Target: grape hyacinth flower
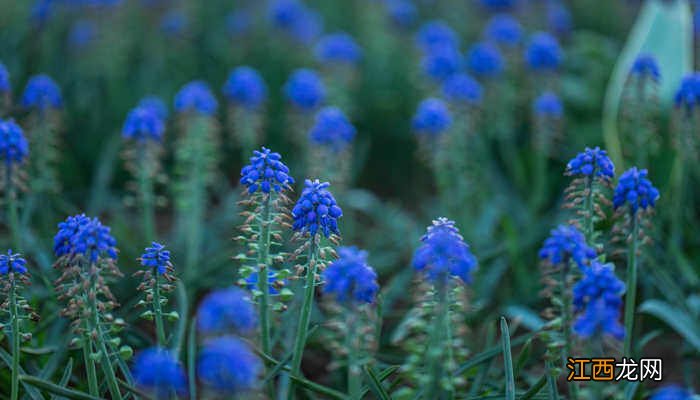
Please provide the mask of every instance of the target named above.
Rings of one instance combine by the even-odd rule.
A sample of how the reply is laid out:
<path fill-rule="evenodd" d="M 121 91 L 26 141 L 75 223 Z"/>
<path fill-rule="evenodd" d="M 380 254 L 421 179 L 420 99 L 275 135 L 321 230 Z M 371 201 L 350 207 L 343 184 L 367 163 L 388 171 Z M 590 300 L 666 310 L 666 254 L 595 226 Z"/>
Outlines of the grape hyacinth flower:
<path fill-rule="evenodd" d="M 203 115 L 212 115 L 217 111 L 218 104 L 208 85 L 204 81 L 196 80 L 184 85 L 176 95 L 174 101 L 174 108 L 177 112 L 184 113 L 194 112 Z"/>
<path fill-rule="evenodd" d="M 4 110 L 9 104 L 11 92 L 11 85 L 10 76 L 8 71 L 4 64 L 0 61 L 0 117 L 4 116 Z"/>
<path fill-rule="evenodd" d="M 691 400 L 694 398 L 692 394 L 689 389 L 686 389 L 678 385 L 673 384 L 662 387 L 656 390 L 649 400 Z"/>
<path fill-rule="evenodd" d="M 609 181 L 614 177 L 614 166 L 606 151 L 598 147 L 592 148 L 587 148 L 582 152 L 577 154 L 573 159 L 568 162 L 566 169 L 566 175 L 570 176 L 598 178 Z"/>
<path fill-rule="evenodd" d="M 550 235 L 544 242 L 542 247 L 539 252 L 539 258 L 544 261 L 552 265 L 568 265 L 571 261 L 582 271 L 587 267 L 591 260 L 595 258 L 596 254 L 595 250 L 587 245 L 584 235 L 575 227 L 571 225 L 561 225 L 551 231 Z"/>
<path fill-rule="evenodd" d="M 20 126 L 11 120 L 0 120 L 0 159 L 5 166 L 6 173 L 11 173 L 12 166 L 22 164 L 26 159 L 29 153 L 29 145 Z M 5 182 L 9 182 L 6 178 Z"/>
<path fill-rule="evenodd" d="M 21 97 L 21 105 L 26 108 L 35 109 L 43 112 L 50 109 L 58 109 L 62 107 L 63 102 L 60 90 L 56 84 L 47 74 L 34 75 L 28 82 Z"/>
<path fill-rule="evenodd" d="M 585 270 L 582 278 L 573 288 L 573 302 L 574 312 L 580 313 L 573 326 L 574 332 L 581 337 L 586 338 L 603 334 L 607 334 L 619 340 L 623 339 L 625 332 L 624 328 L 619 321 L 622 304 L 621 296 L 625 289 L 624 283 L 616 277 L 611 264 L 603 264 L 595 261 Z"/>
<path fill-rule="evenodd" d="M 425 274 L 432 281 L 437 284 L 445 284 L 450 276 L 457 277 L 463 282 L 468 284 L 472 282 L 471 274 L 477 265 L 477 261 L 452 221 L 443 218 L 433 221 L 433 225 L 428 227 L 426 235 L 421 238 L 422 246 L 415 251 L 413 258 L 413 265 L 416 270 Z"/>
<path fill-rule="evenodd" d="M 330 64 L 338 63 L 339 64 L 356 64 L 362 59 L 362 49 L 349 34 L 341 32 L 327 35 L 321 38 L 314 48 L 314 53 L 317 60 L 323 63 Z"/>
<path fill-rule="evenodd" d="M 323 146 L 328 148 L 335 152 L 339 152 L 349 146 L 352 142 L 356 134 L 356 130 L 342 111 L 336 107 L 325 107 L 318 112 L 315 118 L 315 123 L 309 133 L 310 140 L 315 144 Z"/>
<path fill-rule="evenodd" d="M 149 107 L 138 106 L 129 112 L 124 124 L 122 131 L 123 137 L 127 139 L 134 139 L 141 142 L 148 140 L 152 140 L 157 142 L 161 141 L 165 128 L 163 119 L 158 115 L 154 109 Z"/>
<path fill-rule="evenodd" d="M 187 392 L 187 380 L 185 372 L 181 364 L 171 352 L 163 348 L 154 347 L 143 350 L 135 357 L 133 369 L 132 373 L 136 384 L 140 389 L 151 395 L 156 399 L 168 399 L 178 396 L 184 396 Z"/>
<path fill-rule="evenodd" d="M 224 334 L 238 334 L 247 335 L 253 333 L 258 325 L 258 319 L 251 299 L 249 293 L 241 289 L 233 287 L 213 291 L 206 296 L 199 305 L 197 312 L 197 328 L 201 335 L 208 336 L 212 336 Z"/>
<path fill-rule="evenodd" d="M 323 22 L 319 14 L 310 9 L 298 0 L 276 0 L 271 3 L 269 10 L 269 17 L 273 25 L 293 39 L 303 44 L 307 44 L 314 40 L 322 31 Z"/>
<path fill-rule="evenodd" d="M 530 68 L 535 71 L 554 71 L 558 69 L 562 61 L 563 56 L 562 51 L 556 38 L 549 34 L 544 32 L 538 32 L 533 34 L 525 51 L 525 61 Z"/>
<path fill-rule="evenodd" d="M 420 29 L 416 37 L 416 42 L 419 48 L 426 53 L 430 52 L 433 48 L 440 47 L 445 47 L 458 48 L 459 43 L 456 32 L 445 22 L 440 20 L 434 20 L 425 23 Z"/>
<path fill-rule="evenodd" d="M 160 20 L 160 28 L 163 33 L 169 37 L 177 37 L 183 34 L 187 28 L 189 23 L 187 15 L 181 10 L 177 9 L 173 9 L 164 14 Z"/>
<path fill-rule="evenodd" d="M 406 29 L 412 27 L 418 19 L 418 11 L 414 3 L 409 0 L 386 0 L 384 3 L 387 12 L 391 20 L 397 27 Z"/>
<path fill-rule="evenodd" d="M 635 60 L 630 70 L 631 75 L 641 79 L 648 78 L 657 83 L 660 80 L 661 76 L 660 70 L 657 62 L 654 56 L 650 54 L 640 54 Z"/>
<path fill-rule="evenodd" d="M 648 171 L 645 169 L 638 170 L 636 167 L 632 167 L 621 175 L 613 197 L 613 207 L 616 209 L 627 206 L 631 214 L 636 214 L 639 209 L 646 210 L 654 207 L 659 197 L 659 192 L 652 184 L 648 178 Z"/>
<path fill-rule="evenodd" d="M 240 183 L 246 187 L 248 193 L 253 194 L 259 191 L 263 193 L 267 194 L 273 191 L 278 193 L 286 190 L 290 190 L 294 180 L 289 174 L 289 169 L 281 160 L 281 155 L 266 148 L 262 147 L 260 151 L 257 150 L 253 151 L 253 157 L 250 158 L 250 163 L 242 168 Z"/>
<path fill-rule="evenodd" d="M 291 104 L 300 110 L 307 112 L 312 111 L 319 107 L 324 102 L 326 95 L 326 91 L 322 81 L 315 71 L 307 69 L 298 69 L 291 74 L 284 87 L 284 94 Z"/>
<path fill-rule="evenodd" d="M 461 73 L 462 74 L 457 74 L 445 80 L 442 87 L 442 92 L 446 99 L 455 104 L 476 105 L 480 104 L 483 98 L 483 88 L 477 81 L 467 74 Z"/>
<path fill-rule="evenodd" d="M 116 242 L 108 227 L 103 225 L 97 218 L 89 218 L 83 214 L 69 217 L 58 225 L 59 229 L 54 239 L 54 253 L 58 259 L 54 266 L 62 271 L 61 275 L 55 283 L 60 299 L 66 302 L 66 306 L 60 314 L 73 320 L 73 331 L 81 337 L 86 364 L 90 395 L 97 396 L 99 392 L 96 369 L 96 363 L 100 361 L 112 399 L 122 399 L 111 358 L 114 352 L 108 327 L 117 322 L 107 314 L 118 305 L 107 283 L 109 279 L 123 276 L 116 264 L 117 253 Z M 101 356 L 96 358 L 91 355 L 95 352 Z"/>
<path fill-rule="evenodd" d="M 253 68 L 246 66 L 240 66 L 231 71 L 223 87 L 223 94 L 231 103 L 249 110 L 254 110 L 259 108 L 266 99 L 267 95 L 267 89 L 264 81 L 258 72 Z"/>
<path fill-rule="evenodd" d="M 277 273 L 273 271 L 268 271 L 268 277 L 267 281 L 268 289 L 268 295 L 276 295 L 280 294 L 280 290 L 278 289 L 279 281 L 277 278 Z M 251 291 L 259 290 L 259 285 L 258 278 L 259 274 L 256 272 L 252 272 L 249 276 L 239 283 L 247 289 Z"/>
<path fill-rule="evenodd" d="M 483 7 L 489 11 L 495 12 L 511 10 L 517 6 L 517 0 L 478 0 Z"/>
<path fill-rule="evenodd" d="M 484 34 L 485 38 L 500 45 L 511 47 L 518 45 L 521 41 L 523 36 L 523 30 L 518 20 L 508 14 L 498 14 L 491 18 L 485 27 Z"/>
<path fill-rule="evenodd" d="M 226 336 L 209 340 L 205 343 L 203 348 L 199 351 L 196 369 L 198 378 L 207 390 L 222 395 L 243 395 L 257 389 L 263 368 L 261 361 L 243 341 L 233 337 Z"/>
<path fill-rule="evenodd" d="M 164 101 L 159 97 L 150 95 L 141 99 L 138 104 L 138 107 L 141 107 L 149 109 L 152 111 L 163 121 L 167 120 L 169 113 L 168 107 Z"/>
<path fill-rule="evenodd" d="M 141 314 L 142 319 L 155 320 L 157 341 L 157 345 L 162 347 L 167 345 L 167 339 L 163 319 L 164 315 L 170 320 L 179 319 L 178 313 L 174 311 L 165 315 L 161 307 L 167 303 L 167 298 L 163 295 L 174 290 L 172 283 L 176 281 L 174 274 L 174 268 L 170 260 L 170 251 L 166 250 L 164 245 L 153 241 L 150 247 L 145 248 L 144 252 L 139 260 L 141 265 L 144 269 L 135 273 L 134 276 L 142 276 L 142 283 L 138 286 L 137 290 L 144 292 L 146 298 L 137 304 L 144 306 L 150 303 L 151 309 Z"/>
<path fill-rule="evenodd" d="M 675 103 L 677 108 L 682 108 L 690 112 L 695 108 L 700 106 L 700 73 L 696 72 L 683 78 L 679 88 L 675 96 Z"/>
<path fill-rule="evenodd" d="M 26 265 L 26 260 L 19 254 L 14 253 L 11 249 L 5 254 L 0 254 L 0 301 L 0 310 L 8 314 L 9 318 L 8 326 L 10 335 L 10 343 L 9 347 L 11 360 L 10 371 L 11 376 L 10 395 L 10 400 L 19 400 L 19 394 L 20 345 L 23 340 L 31 339 L 31 334 L 22 332 L 21 321 L 29 318 L 38 319 L 25 299 L 21 297 L 19 292 L 23 285 L 29 285 L 29 276 Z M 0 323 L 0 333 L 7 327 Z"/>
<path fill-rule="evenodd" d="M 331 296 L 342 303 L 352 302 L 358 304 L 363 303 L 372 304 L 375 300 L 379 287 L 377 281 L 377 276 L 372 267 L 367 264 L 367 252 L 354 247 L 340 247 L 338 250 L 339 258 L 333 262 L 323 271 L 322 276 L 324 284 L 323 294 Z"/>
<path fill-rule="evenodd" d="M 96 25 L 91 20 L 79 20 L 73 24 L 69 33 L 68 38 L 69 47 L 75 50 L 79 50 L 82 49 L 88 45 L 95 39 L 97 31 Z"/>
<path fill-rule="evenodd" d="M 424 100 L 420 103 L 412 120 L 412 127 L 415 133 L 423 137 L 434 139 L 444 133 L 450 126 L 452 122 L 452 117 L 445 102 L 436 98 L 429 98 Z"/>
<path fill-rule="evenodd" d="M 461 70 L 463 66 L 463 59 L 462 55 L 457 48 L 450 46 L 433 46 L 423 57 L 421 64 L 424 74 L 430 78 L 438 82 L 444 81 Z"/>
<path fill-rule="evenodd" d="M 311 180 L 307 179 L 302 193 L 292 211 L 293 223 L 293 230 L 302 234 L 307 233 L 313 237 L 320 231 L 327 238 L 333 235 L 340 235 L 338 227 L 337 221 L 342 215 L 342 211 L 332 194 L 326 189 L 331 185 L 327 182 L 320 183 L 319 180 Z"/>
<path fill-rule="evenodd" d="M 504 61 L 500 52 L 496 46 L 490 43 L 485 42 L 481 42 L 473 45 L 469 50 L 467 54 L 467 64 L 471 72 L 478 77 L 488 78 L 492 78 L 500 76 L 504 69 Z"/>
<path fill-rule="evenodd" d="M 564 37 L 569 35 L 572 29 L 572 16 L 570 11 L 566 5 L 561 1 L 549 1 L 547 7 L 547 24 L 550 31 L 551 31 L 560 37 Z"/>
<path fill-rule="evenodd" d="M 563 114 L 563 106 L 558 96 L 552 92 L 548 91 L 537 97 L 533 105 L 533 110 L 536 115 L 541 117 L 557 119 L 561 118 Z"/>

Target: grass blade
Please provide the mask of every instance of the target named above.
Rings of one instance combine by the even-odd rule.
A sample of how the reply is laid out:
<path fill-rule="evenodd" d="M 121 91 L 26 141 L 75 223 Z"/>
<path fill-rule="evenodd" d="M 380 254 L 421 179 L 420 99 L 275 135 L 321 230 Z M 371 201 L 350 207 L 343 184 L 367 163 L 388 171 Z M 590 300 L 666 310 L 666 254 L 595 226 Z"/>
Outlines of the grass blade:
<path fill-rule="evenodd" d="M 32 386 L 21 381 L 21 378 L 20 381 L 32 400 L 44 400 L 44 398 L 38 390 Z M 11 356 L 4 348 L 0 347 L 0 357 L 6 364 L 10 369 L 12 364 Z M 20 365 L 19 372 L 21 375 L 25 375 L 26 373 Z"/>
<path fill-rule="evenodd" d="M 506 400 L 515 400 L 515 387 L 513 367 L 512 358 L 510 338 L 509 330 L 507 322 L 505 318 L 501 316 L 500 321 L 502 348 L 506 380 Z"/>
<path fill-rule="evenodd" d="M 647 300 L 639 306 L 639 311 L 656 317 L 664 322 L 672 328 L 700 353 L 700 323 L 692 318 L 688 313 L 665 302 L 658 300 Z"/>
<path fill-rule="evenodd" d="M 378 377 L 373 370 L 371 366 L 365 365 L 363 369 L 365 373 L 369 378 L 369 382 L 370 382 L 369 386 L 373 393 L 381 400 L 390 400 L 391 398 L 382 385 Z"/>
<path fill-rule="evenodd" d="M 187 360 L 188 380 L 190 391 L 190 399 L 193 400 L 197 399 L 196 382 L 195 364 L 196 358 L 196 318 L 192 318 L 189 328 L 187 344 Z"/>
<path fill-rule="evenodd" d="M 31 376 L 25 375 L 20 375 L 20 379 L 22 382 L 37 388 L 69 399 L 82 400 L 101 400 L 100 398 L 92 396 L 86 393 L 79 391 L 59 386 L 51 382 Z"/>
<path fill-rule="evenodd" d="M 70 379 L 72 372 L 73 362 L 73 358 L 70 358 L 58 385 L 62 387 L 66 387 Z M 52 395 L 51 398 L 55 400 L 64 400 L 67 398 L 60 396 Z"/>

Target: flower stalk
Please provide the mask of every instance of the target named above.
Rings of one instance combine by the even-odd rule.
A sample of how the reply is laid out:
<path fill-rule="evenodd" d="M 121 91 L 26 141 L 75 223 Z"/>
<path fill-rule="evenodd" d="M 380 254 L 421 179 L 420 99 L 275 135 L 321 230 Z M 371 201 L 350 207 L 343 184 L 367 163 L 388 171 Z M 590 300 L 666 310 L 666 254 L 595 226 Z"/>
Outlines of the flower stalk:
<path fill-rule="evenodd" d="M 11 400 L 18 400 L 19 392 L 19 376 L 20 354 L 20 343 L 19 316 L 17 302 L 17 286 L 13 275 L 10 280 L 10 288 L 9 299 L 10 315 L 12 335 L 12 341 L 11 345 L 12 359 L 11 384 Z"/>
<path fill-rule="evenodd" d="M 632 357 L 632 342 L 634 323 L 634 317 L 636 298 L 638 261 L 637 256 L 639 240 L 639 221 L 638 213 L 631 213 L 631 234 L 628 252 L 628 262 L 627 279 L 626 284 L 627 292 L 625 301 L 624 320 L 625 332 L 626 332 L 623 349 L 623 354 L 628 357 Z"/>
<path fill-rule="evenodd" d="M 305 281 L 304 294 L 297 326 L 297 330 L 293 350 L 293 355 L 291 367 L 291 375 L 297 378 L 300 374 L 301 365 L 312 308 L 314 295 L 318 261 L 318 239 L 316 233 L 310 237 L 309 242 L 308 256 Z M 290 393 L 289 398 L 293 398 L 293 389 Z"/>

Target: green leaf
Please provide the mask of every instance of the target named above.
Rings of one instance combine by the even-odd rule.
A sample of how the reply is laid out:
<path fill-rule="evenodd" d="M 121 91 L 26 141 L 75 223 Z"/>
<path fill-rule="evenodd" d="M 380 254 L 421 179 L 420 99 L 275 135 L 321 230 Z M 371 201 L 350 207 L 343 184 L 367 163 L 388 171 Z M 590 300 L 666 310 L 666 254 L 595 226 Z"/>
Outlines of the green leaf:
<path fill-rule="evenodd" d="M 38 390 L 31 386 L 23 382 L 22 381 L 23 386 L 32 399 L 33 400 L 44 400 L 44 398 Z M 0 357 L 6 364 L 11 369 L 12 361 L 11 356 L 4 348 L 0 347 Z M 20 365 L 19 372 L 22 375 L 27 374 Z"/>
<path fill-rule="evenodd" d="M 62 387 L 66 387 L 71 376 L 72 372 L 73 362 L 73 358 L 70 358 L 62 376 L 58 384 L 58 385 Z M 60 396 L 53 395 L 50 397 L 54 400 L 64 400 L 67 398 Z"/>
<path fill-rule="evenodd" d="M 63 387 L 42 379 L 26 375 L 20 375 L 20 381 L 27 384 L 48 392 L 70 399 L 83 400 L 102 400 L 98 397 L 95 397 L 83 392 Z"/>
<path fill-rule="evenodd" d="M 500 320 L 501 338 L 502 349 L 504 361 L 504 366 L 506 378 L 505 384 L 506 400 L 515 400 L 515 387 L 510 339 L 508 324 L 505 318 L 501 316 Z"/>
<path fill-rule="evenodd" d="M 652 315 L 663 321 L 672 328 L 700 353 L 700 322 L 694 319 L 685 311 L 660 300 L 647 300 L 639 306 L 639 312 Z"/>
<path fill-rule="evenodd" d="M 516 322 L 521 324 L 527 328 L 532 331 L 539 331 L 543 327 L 545 323 L 539 315 L 534 311 L 527 307 L 523 306 L 516 305 L 514 306 L 509 306 L 505 308 L 505 314 L 512 320 Z"/>
<path fill-rule="evenodd" d="M 624 170 L 621 154 L 621 148 L 617 130 L 617 120 L 620 103 L 629 71 L 638 54 L 643 53 L 652 54 L 658 62 L 662 76 L 659 89 L 660 102 L 665 105 L 669 106 L 683 76 L 692 70 L 693 54 L 692 36 L 693 32 L 691 8 L 687 0 L 668 2 L 657 0 L 650 0 L 644 2 L 624 48 L 615 67 L 605 95 L 603 118 L 603 133 L 606 146 L 616 166 Z"/>
<path fill-rule="evenodd" d="M 501 354 L 501 345 L 491 347 L 484 351 L 475 355 L 469 360 L 463 364 L 455 371 L 454 375 L 461 375 L 465 371 L 469 369 Z M 534 334 L 526 334 L 515 339 L 511 340 L 511 345 L 516 346 L 524 343 L 531 338 Z"/>
<path fill-rule="evenodd" d="M 523 400 L 527 400 L 532 398 L 541 391 L 542 388 L 546 385 L 547 379 L 546 375 L 544 375 L 538 379 L 539 380 L 518 399 Z"/>
<path fill-rule="evenodd" d="M 381 382 L 370 365 L 365 365 L 363 369 L 365 373 L 368 377 L 370 382 L 369 386 L 373 393 L 381 400 L 390 400 L 391 397 L 386 391 L 382 385 Z"/>
<path fill-rule="evenodd" d="M 377 379 L 381 382 L 382 382 L 397 371 L 398 371 L 399 367 L 397 366 L 390 366 L 383 370 L 378 374 L 377 375 Z M 361 396 L 360 397 L 362 398 L 370 391 L 370 387 L 364 386 L 361 392 Z"/>
<path fill-rule="evenodd" d="M 193 400 L 197 399 L 195 364 L 197 347 L 196 349 L 196 318 L 192 318 L 189 328 L 187 344 L 187 359 L 188 381 L 190 389 L 190 399 Z"/>

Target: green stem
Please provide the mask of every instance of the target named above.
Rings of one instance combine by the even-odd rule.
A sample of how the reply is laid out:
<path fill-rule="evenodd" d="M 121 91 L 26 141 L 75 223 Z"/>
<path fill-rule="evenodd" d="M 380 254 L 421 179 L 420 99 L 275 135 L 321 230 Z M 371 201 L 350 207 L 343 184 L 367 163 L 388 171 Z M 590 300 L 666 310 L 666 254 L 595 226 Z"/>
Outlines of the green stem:
<path fill-rule="evenodd" d="M 592 176 L 586 176 L 585 181 L 585 191 L 586 195 L 584 199 L 584 221 L 583 225 L 584 231 L 584 235 L 587 243 L 592 246 L 594 245 L 593 241 L 594 225 L 594 212 L 593 189 L 593 180 Z"/>
<path fill-rule="evenodd" d="M 110 358 L 110 356 L 105 345 L 103 335 L 100 329 L 98 327 L 99 339 L 98 337 L 100 351 L 102 352 L 102 366 L 105 371 L 107 381 L 112 399 L 121 400 L 122 398 L 117 379 Z"/>
<path fill-rule="evenodd" d="M 549 400 L 558 400 L 559 398 L 557 386 L 556 377 L 552 373 L 554 366 L 552 362 L 548 360 L 545 364 L 546 366 L 546 377 L 548 389 L 548 395 Z"/>
<path fill-rule="evenodd" d="M 155 282 L 154 287 L 153 300 L 154 316 L 156 328 L 157 342 L 158 347 L 164 348 L 166 344 L 166 338 L 163 321 L 162 312 L 160 290 L 160 275 L 156 267 L 153 270 Z"/>
<path fill-rule="evenodd" d="M 20 230 L 17 206 L 16 192 L 12 178 L 12 163 L 6 163 L 6 170 L 5 183 L 7 199 L 8 224 L 11 233 L 12 245 L 15 251 L 21 251 L 20 244 L 21 242 L 19 228 Z"/>
<path fill-rule="evenodd" d="M 188 204 L 190 208 L 186 213 L 186 217 L 188 222 L 182 229 L 186 229 L 186 257 L 184 277 L 185 284 L 190 282 L 200 255 L 202 239 L 201 228 L 204 212 L 204 198 L 206 189 L 204 180 L 207 173 L 205 169 L 204 160 L 208 155 L 203 153 L 202 149 L 203 143 L 207 139 L 205 134 L 207 127 L 206 122 L 206 117 L 197 116 L 191 121 L 187 133 L 190 138 L 188 145 L 192 146 L 191 151 L 192 153 L 189 174 L 188 191 L 189 199 Z"/>
<path fill-rule="evenodd" d="M 142 212 L 143 228 L 148 240 L 156 240 L 157 232 L 156 234 L 154 211 L 154 197 L 152 175 L 152 171 L 154 160 L 150 159 L 152 158 L 146 143 L 141 143 L 139 149 L 139 161 L 140 165 L 138 173 L 141 214 Z"/>
<path fill-rule="evenodd" d="M 260 233 L 258 245 L 258 272 L 257 287 L 260 292 L 259 307 L 261 334 L 261 343 L 262 349 L 265 354 L 271 355 L 270 324 L 269 295 L 268 272 L 269 254 L 271 242 L 271 227 L 272 221 L 270 220 L 271 208 L 271 195 L 266 193 L 263 205 L 262 219 L 260 222 Z M 268 391 L 271 395 L 273 392 L 272 382 L 270 381 L 267 386 Z"/>
<path fill-rule="evenodd" d="M 20 355 L 20 343 L 19 320 L 16 291 L 16 283 L 13 276 L 11 279 L 11 286 L 9 296 L 10 315 L 12 334 L 12 360 L 11 383 L 11 400 L 17 400 L 19 395 L 19 377 Z"/>
<path fill-rule="evenodd" d="M 569 287 L 569 276 L 571 264 L 567 261 L 562 267 L 560 281 L 561 279 L 562 313 L 562 328 L 564 339 L 564 344 L 562 356 L 563 362 L 565 364 L 568 357 L 572 356 L 571 351 L 572 346 L 571 345 L 572 340 L 571 335 L 572 310 L 571 309 L 572 300 L 571 291 Z M 570 394 L 572 399 L 578 399 L 578 388 L 574 382 L 571 382 L 569 386 Z"/>
<path fill-rule="evenodd" d="M 348 364 L 347 371 L 348 391 L 350 399 L 355 400 L 359 400 L 361 397 L 361 390 L 362 382 L 360 373 L 361 367 L 359 360 L 359 352 L 360 350 L 357 345 L 361 340 L 356 336 L 359 334 L 356 323 L 355 314 L 360 312 L 354 308 L 353 310 L 347 310 L 346 329 L 346 349 L 348 352 Z"/>
<path fill-rule="evenodd" d="M 99 396 L 99 387 L 97 381 L 96 369 L 94 360 L 91 357 L 92 352 L 92 348 L 90 340 L 90 335 L 86 333 L 83 339 L 83 352 L 84 360 L 86 367 L 86 372 L 88 380 L 89 392 L 92 396 Z"/>
<path fill-rule="evenodd" d="M 632 340 L 634 324 L 634 317 L 636 297 L 638 260 L 637 259 L 639 228 L 638 213 L 634 212 L 631 216 L 631 241 L 628 253 L 627 278 L 626 285 L 627 292 L 625 302 L 624 320 L 625 328 L 625 335 L 623 351 L 623 355 L 627 357 L 632 357 Z"/>
<path fill-rule="evenodd" d="M 300 376 L 301 365 L 313 302 L 315 287 L 315 277 L 317 270 L 317 261 L 318 256 L 317 251 L 316 235 L 312 235 L 310 239 L 303 301 L 299 317 L 295 339 L 293 353 L 291 368 L 291 374 L 294 378 Z M 294 383 L 292 380 L 288 396 L 289 400 L 294 398 Z"/>
<path fill-rule="evenodd" d="M 435 286 L 435 306 L 434 319 L 430 328 L 430 337 L 426 356 L 428 364 L 429 384 L 425 391 L 426 399 L 437 399 L 441 397 L 441 383 L 444 370 L 442 357 L 444 349 L 452 344 L 444 342 L 444 332 L 448 294 L 447 282 L 444 280 L 439 280 Z"/>

